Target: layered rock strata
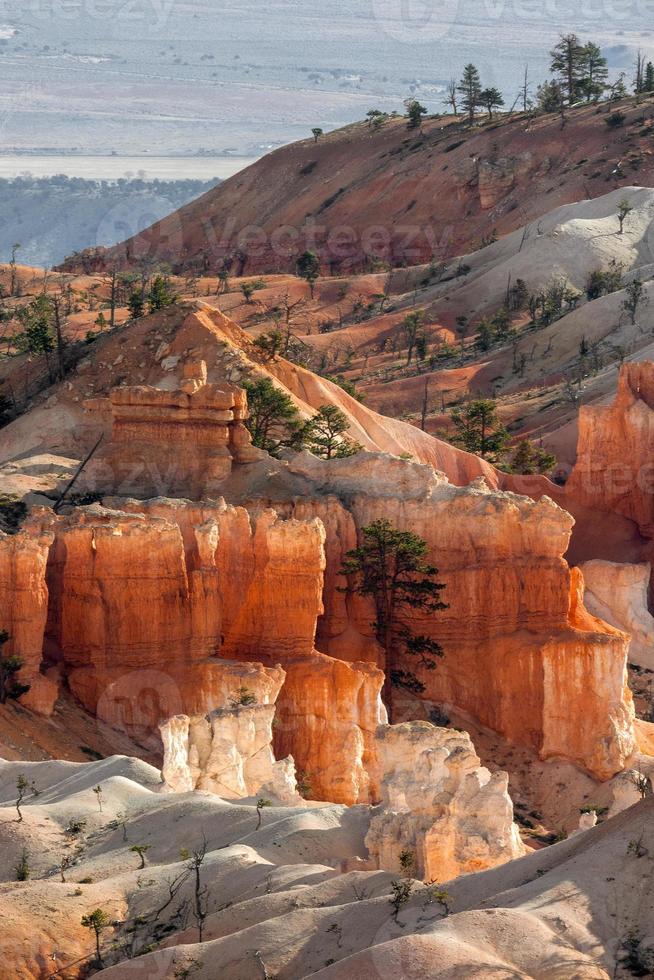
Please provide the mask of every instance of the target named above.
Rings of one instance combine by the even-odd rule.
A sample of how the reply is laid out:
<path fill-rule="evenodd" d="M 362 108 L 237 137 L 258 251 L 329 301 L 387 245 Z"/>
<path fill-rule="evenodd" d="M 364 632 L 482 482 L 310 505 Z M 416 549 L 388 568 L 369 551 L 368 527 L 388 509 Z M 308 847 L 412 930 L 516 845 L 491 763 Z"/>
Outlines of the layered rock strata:
<path fill-rule="evenodd" d="M 606 780 L 620 770 L 634 749 L 633 706 L 627 683 L 627 636 L 586 613 L 579 594 L 580 578 L 564 561 L 573 524 L 572 517 L 545 496 L 537 501 L 509 493 L 491 491 L 481 479 L 464 488 L 455 487 L 429 467 L 378 455 L 325 463 L 306 454 L 289 464 L 319 491 L 290 505 L 275 504 L 283 514 L 304 520 L 317 516 L 326 528 L 325 612 L 318 625 L 318 646 L 334 657 L 381 662 L 372 627 L 374 612 L 366 599 L 339 591 L 346 583 L 339 573 L 346 551 L 355 546 L 362 527 L 383 518 L 399 528 L 413 531 L 425 539 L 445 590 L 448 610 L 426 617 L 413 610 L 411 619 L 416 631 L 435 637 L 446 653 L 435 671 L 414 670 L 426 687 L 425 698 L 457 707 L 514 742 L 534 747 L 543 758 L 564 757 Z"/>
<path fill-rule="evenodd" d="M 30 691 L 20 699 L 26 706 L 46 715 L 51 715 L 57 695 L 57 685 L 54 679 L 41 673 L 43 640 L 48 610 L 48 588 L 46 582 L 46 568 L 53 535 L 39 520 L 30 520 L 19 533 L 12 535 L 0 534 L 0 630 L 9 635 L 1 654 L 5 657 L 17 656 L 24 664 L 17 678 L 21 683 L 30 685 Z"/>
<path fill-rule="evenodd" d="M 409 853 L 416 862 L 411 874 L 424 880 L 444 882 L 459 876 L 499 865 L 524 855 L 525 849 L 513 818 L 513 806 L 508 793 L 508 774 L 501 772 L 492 774 L 481 765 L 468 734 L 437 728 L 426 722 L 411 722 L 394 726 L 381 726 L 377 729 L 375 746 L 380 779 L 382 802 L 372 819 L 365 843 L 380 869 L 402 871 L 400 855 Z"/>
<path fill-rule="evenodd" d="M 274 733 L 275 754 L 280 758 L 290 754 L 295 760 L 300 782 L 311 798 L 348 804 L 369 803 L 379 799 L 379 788 L 375 773 L 375 734 L 379 724 L 386 722 L 386 712 L 381 700 L 383 673 L 370 663 L 347 663 L 316 652 L 309 656 L 300 655 L 283 660 L 286 679 L 279 698 Z"/>
<path fill-rule="evenodd" d="M 243 390 L 226 381 L 219 384 L 207 384 L 207 369 L 204 361 L 183 364 L 181 386 L 175 390 L 145 386 L 116 388 L 110 393 L 111 432 L 84 470 L 79 485 L 92 491 L 142 497 L 154 497 L 162 495 L 187 496 L 197 499 L 215 496 L 231 473 L 233 464 L 253 462 L 262 454 L 252 447 L 249 433 L 244 423 L 247 416 L 247 398 Z"/>
<path fill-rule="evenodd" d="M 158 500 L 145 505 L 126 502 L 122 511 L 93 506 L 54 522 L 55 539 L 49 565 L 50 602 L 48 628 L 48 655 L 64 662 L 70 687 L 86 708 L 114 726 L 132 730 L 155 731 L 161 721 L 174 715 L 203 713 L 224 705 L 224 658 L 238 651 L 240 661 L 268 657 L 276 663 L 285 656 L 313 651 L 316 620 L 322 608 L 323 529 L 318 521 L 280 522 L 273 511 L 263 511 L 253 518 L 242 508 L 229 507 L 223 502 L 196 506 L 184 502 Z"/>
<path fill-rule="evenodd" d="M 285 803 L 298 802 L 293 757 L 276 762 L 272 749 L 275 703 L 285 677 L 282 668 L 269 669 L 259 665 L 226 665 L 236 675 L 240 667 L 243 683 L 234 691 L 225 707 L 198 716 L 179 715 L 165 721 L 160 727 L 164 751 L 162 774 L 166 788 L 173 792 L 186 792 L 197 789 L 209 791 L 226 799 L 240 799 L 248 797 L 271 797 L 276 801 Z M 265 703 L 258 698 L 271 699 Z"/>

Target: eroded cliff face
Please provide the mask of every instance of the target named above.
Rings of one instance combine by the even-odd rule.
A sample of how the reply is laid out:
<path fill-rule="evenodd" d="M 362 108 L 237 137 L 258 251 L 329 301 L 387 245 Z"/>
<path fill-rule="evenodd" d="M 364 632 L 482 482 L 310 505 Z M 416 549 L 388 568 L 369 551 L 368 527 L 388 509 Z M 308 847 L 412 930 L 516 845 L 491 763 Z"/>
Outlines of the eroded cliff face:
<path fill-rule="evenodd" d="M 447 881 L 461 875 L 490 868 L 522 856 L 525 852 L 517 826 L 513 821 L 513 806 L 508 793 L 508 774 L 501 772 L 492 774 L 482 766 L 468 734 L 437 728 L 426 722 L 410 722 L 393 726 L 381 726 L 377 729 L 375 743 L 382 801 L 371 821 L 365 843 L 379 868 L 401 872 L 400 855 L 405 850 L 415 855 L 417 867 L 411 873 L 424 880 Z"/>
<path fill-rule="evenodd" d="M 60 664 L 72 691 L 87 709 L 136 738 L 157 732 L 160 721 L 174 716 L 203 714 L 226 706 L 221 664 L 226 660 L 281 664 L 287 674 L 275 740 L 278 758 L 291 754 L 322 798 L 351 803 L 375 798 L 367 763 L 374 731 L 383 719 L 379 702 L 381 653 L 373 635 L 374 614 L 370 602 L 340 590 L 347 584 L 339 573 L 345 553 L 356 544 L 361 528 L 381 517 L 426 539 L 444 585 L 448 609 L 431 617 L 412 616 L 416 630 L 436 638 L 446 653 L 432 673 L 408 664 L 425 684 L 427 700 L 452 705 L 514 742 L 535 748 L 543 758 L 564 757 L 605 780 L 621 769 L 634 748 L 633 709 L 626 685 L 626 636 L 584 611 L 579 580 L 563 559 L 573 522 L 571 517 L 546 497 L 538 501 L 490 489 L 481 479 L 461 489 L 427 466 L 373 453 L 327 463 L 305 453 L 277 465 L 280 500 L 250 502 L 247 509 L 224 503 L 160 499 L 144 501 L 115 498 L 57 519 L 48 512 L 41 516 L 44 532 L 54 537 L 47 568 L 49 607 L 45 646 L 48 662 Z"/>
<path fill-rule="evenodd" d="M 381 699 L 381 691 L 384 679 L 382 671 L 368 663 L 348 663 L 316 652 L 310 656 L 297 656 L 283 660 L 286 678 L 278 703 L 274 737 L 275 753 L 278 759 L 290 754 L 294 758 L 301 781 L 306 783 L 311 798 L 349 804 L 372 802 L 379 798 L 379 788 L 374 776 L 375 734 L 378 725 L 388 720 Z"/>
<path fill-rule="evenodd" d="M 384 517 L 398 528 L 414 531 L 427 541 L 450 608 L 427 619 L 413 613 L 415 630 L 435 637 L 446 652 L 435 671 L 415 671 L 426 686 L 426 699 L 453 705 L 516 743 L 533 746 L 545 758 L 563 756 L 605 780 L 621 769 L 634 748 L 633 707 L 626 683 L 627 637 L 584 612 L 578 594 L 579 582 L 563 558 L 574 520 L 547 497 L 537 501 L 489 489 L 482 480 L 462 489 L 427 467 L 373 454 L 327 464 L 305 454 L 289 464 L 320 489 L 320 496 L 299 501 L 282 512 L 301 518 L 319 517 L 326 527 L 325 613 L 318 627 L 318 645 L 335 657 L 381 661 L 372 632 L 374 614 L 368 601 L 337 591 L 345 582 L 338 574 L 345 552 L 356 544 L 357 530 Z M 590 697 L 586 677 L 595 678 Z M 579 704 L 579 712 L 569 710 L 571 704 Z"/>
<path fill-rule="evenodd" d="M 566 493 L 582 504 L 603 511 L 614 511 L 634 521 L 644 536 L 651 539 L 654 534 L 654 362 L 625 363 L 621 368 L 615 400 L 608 406 L 582 406 L 579 415 L 579 431 L 576 463 L 566 485 Z"/>
<path fill-rule="evenodd" d="M 48 571 L 51 597 L 48 624 L 48 654 L 64 663 L 70 687 L 85 707 L 107 722 L 132 732 L 155 731 L 160 721 L 174 715 L 204 712 L 224 704 L 224 676 L 220 659 L 238 652 L 240 661 L 269 656 L 276 664 L 283 656 L 313 651 L 316 619 L 322 608 L 323 529 L 318 521 L 281 523 L 271 510 L 252 517 L 243 509 L 219 503 L 195 506 L 181 501 L 158 500 L 148 504 L 124 501 L 122 511 L 94 506 L 53 522 L 54 541 Z"/>
<path fill-rule="evenodd" d="M 43 639 L 48 607 L 48 590 L 46 582 L 46 567 L 53 535 L 38 518 L 27 522 L 19 533 L 14 535 L 0 534 L 0 630 L 9 634 L 9 639 L 2 649 L 2 656 L 18 656 L 24 663 L 18 679 L 31 689 L 20 699 L 24 705 L 46 715 L 51 714 L 57 694 L 56 681 L 41 674 Z"/>

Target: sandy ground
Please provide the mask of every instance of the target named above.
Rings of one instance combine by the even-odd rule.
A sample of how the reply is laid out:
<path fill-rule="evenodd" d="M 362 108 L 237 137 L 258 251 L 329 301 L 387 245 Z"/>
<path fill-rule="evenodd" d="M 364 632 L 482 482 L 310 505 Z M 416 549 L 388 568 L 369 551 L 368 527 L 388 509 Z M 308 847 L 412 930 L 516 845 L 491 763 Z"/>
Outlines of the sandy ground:
<path fill-rule="evenodd" d="M 370 808 L 321 805 L 266 809 L 259 830 L 253 801 L 229 803 L 205 793 L 162 795 L 158 771 L 138 760 L 117 756 L 91 763 L 0 763 L 0 822 L 2 829 L 0 908 L 6 978 L 79 977 L 94 958 L 92 935 L 81 924 L 81 917 L 100 907 L 108 917 L 101 934 L 101 954 L 106 978 L 170 978 L 193 975 L 206 980 L 247 980 L 266 974 L 285 980 L 316 975 L 332 978 L 532 978 L 538 980 L 632 976 L 620 962 L 630 934 L 643 954 L 654 942 L 654 894 L 651 881 L 654 846 L 654 799 L 640 803 L 595 829 L 494 870 L 447 883 L 441 896 L 416 881 L 396 917 L 390 901 L 391 874 L 355 869 L 366 856 L 363 844 Z M 206 912 L 201 943 L 194 914 L 194 878 L 184 853 L 205 846 L 207 854 L 200 865 L 201 911 Z M 20 773 L 39 794 L 28 793 L 19 823 L 14 802 Z M 13 880 L 24 847 L 32 873 L 25 883 Z M 146 846 L 143 870 L 132 845 Z"/>

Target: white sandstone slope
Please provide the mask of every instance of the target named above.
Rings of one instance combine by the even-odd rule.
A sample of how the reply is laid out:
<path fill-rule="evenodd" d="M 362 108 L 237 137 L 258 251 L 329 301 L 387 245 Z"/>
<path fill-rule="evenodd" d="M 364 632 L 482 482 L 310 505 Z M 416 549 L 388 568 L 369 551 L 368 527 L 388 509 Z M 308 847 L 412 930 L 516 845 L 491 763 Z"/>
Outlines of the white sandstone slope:
<path fill-rule="evenodd" d="M 72 980 L 86 974 L 94 955 L 94 935 L 81 924 L 82 917 L 101 907 L 109 920 L 100 938 L 104 969 L 95 974 L 111 980 L 171 980 L 188 975 L 203 980 L 248 980 L 265 976 L 293 980 L 316 976 L 329 980 L 425 980 L 506 980 L 606 980 L 631 976 L 623 962 L 628 942 L 645 958 L 654 946 L 654 799 L 647 799 L 599 826 L 559 844 L 480 874 L 467 875 L 436 889 L 411 881 L 407 901 L 394 908 L 391 882 L 399 877 L 383 871 L 340 871 L 366 855 L 369 807 L 313 804 L 265 809 L 259 828 L 256 806 L 225 801 L 209 793 L 161 794 L 157 771 L 135 760 L 117 757 L 92 764 L 0 763 L 0 821 L 4 841 L 0 855 L 3 980 L 39 980 L 56 972 Z M 193 911 L 195 880 L 179 847 L 192 851 L 207 846 L 200 868 L 200 883 L 205 899 L 202 943 Z M 22 773 L 41 793 L 26 800 L 20 824 L 14 807 L 16 779 Z M 28 850 L 31 878 L 17 883 L 14 869 L 24 847 Z M 146 847 L 143 870 L 133 845 Z M 62 855 L 71 859 L 61 881 Z M 102 787 L 102 813 L 93 789 Z M 83 825 L 72 834 L 71 821 Z"/>

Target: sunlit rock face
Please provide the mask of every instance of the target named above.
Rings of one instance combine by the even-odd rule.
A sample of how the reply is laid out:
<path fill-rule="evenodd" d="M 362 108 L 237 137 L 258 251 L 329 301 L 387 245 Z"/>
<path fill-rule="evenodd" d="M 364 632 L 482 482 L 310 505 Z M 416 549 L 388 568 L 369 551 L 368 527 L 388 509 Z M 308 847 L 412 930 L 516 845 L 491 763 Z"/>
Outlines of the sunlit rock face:
<path fill-rule="evenodd" d="M 454 487 L 432 468 L 380 455 L 368 454 L 328 464 L 304 454 L 290 465 L 320 488 L 321 494 L 278 507 L 283 514 L 301 519 L 319 518 L 326 530 L 325 611 L 318 624 L 317 645 L 331 655 L 348 660 L 382 660 L 373 633 L 374 612 L 368 600 L 342 591 L 345 581 L 339 574 L 346 552 L 355 546 L 362 527 L 384 518 L 396 527 L 415 532 L 428 543 L 431 558 L 438 567 L 448 609 L 426 617 L 412 610 L 414 630 L 435 637 L 446 653 L 434 672 L 406 663 L 425 685 L 425 698 L 459 708 L 516 743 L 533 747 L 545 758 L 562 756 L 606 780 L 620 770 L 634 749 L 633 706 L 626 679 L 628 637 L 584 610 L 579 574 L 564 561 L 574 519 L 546 496 L 537 501 L 488 488 L 482 479 L 464 487 Z"/>
<path fill-rule="evenodd" d="M 651 539 L 654 534 L 654 362 L 625 363 L 621 368 L 615 400 L 608 406 L 581 406 L 579 416 L 579 431 L 576 463 L 566 485 L 566 493 L 584 505 L 604 511 L 614 511 L 634 521 L 644 536 Z"/>
<path fill-rule="evenodd" d="M 196 714 L 224 706 L 225 660 L 237 651 L 239 661 L 267 658 L 275 664 L 286 656 L 313 651 L 316 621 L 322 609 L 323 529 L 319 522 L 281 522 L 271 510 L 252 517 L 244 509 L 230 507 L 221 502 L 203 505 L 161 500 L 142 505 L 126 501 L 121 511 L 92 506 L 53 523 L 55 537 L 48 572 L 50 595 L 48 646 L 52 655 L 64 662 L 71 689 L 84 706 L 110 724 L 133 732 L 156 732 L 160 722 L 177 714 Z"/>
<path fill-rule="evenodd" d="M 387 721 L 386 712 L 381 700 L 383 673 L 370 663 L 348 663 L 316 652 L 310 656 L 299 655 L 282 660 L 286 677 L 278 702 L 274 736 L 275 751 L 279 758 L 292 754 L 302 782 L 306 783 L 306 792 L 311 798 L 349 804 L 375 802 L 379 797 L 379 788 L 375 773 L 376 746 L 375 733 L 379 724 Z"/>
<path fill-rule="evenodd" d="M 43 640 L 48 608 L 48 590 L 46 580 L 47 561 L 53 538 L 52 532 L 37 518 L 28 521 L 19 533 L 12 535 L 0 534 L 0 630 L 8 634 L 8 639 L 2 647 L 2 657 L 17 656 L 24 664 L 17 678 L 22 684 L 30 684 L 30 689 L 20 700 L 25 706 L 45 715 L 51 715 L 57 695 L 57 684 L 53 679 L 41 673 Z"/>
<path fill-rule="evenodd" d="M 651 573 L 651 567 L 648 563 L 626 564 L 595 560 L 583 563 L 580 567 L 583 574 L 585 586 L 584 603 L 588 611 L 631 636 L 629 655 L 630 662 L 649 669 L 654 669 L 654 620 L 647 607 Z"/>
<path fill-rule="evenodd" d="M 257 796 L 287 803 L 298 801 L 293 758 L 276 761 L 272 749 L 275 702 L 285 676 L 281 668 L 271 669 L 258 665 L 227 665 L 235 678 L 240 667 L 243 682 L 233 693 L 228 704 L 207 714 L 193 716 L 179 715 L 165 721 L 160 727 L 164 753 L 162 773 L 166 788 L 174 792 L 185 792 L 197 789 L 209 791 L 226 799 L 237 799 Z M 259 702 L 259 698 L 271 698 L 268 703 Z"/>
<path fill-rule="evenodd" d="M 111 427 L 106 439 L 84 470 L 79 486 L 89 490 L 148 498 L 161 495 L 185 496 L 197 499 L 215 496 L 231 473 L 233 465 L 252 462 L 262 455 L 253 447 L 244 421 L 247 417 L 247 398 L 244 390 L 227 381 L 216 384 L 207 383 L 207 369 L 204 361 L 189 361 L 182 366 L 179 387 L 173 390 L 144 386 L 114 388 L 109 397 Z"/>
<path fill-rule="evenodd" d="M 523 855 L 525 850 L 513 819 L 513 807 L 508 792 L 508 774 L 499 772 L 493 775 L 482 766 L 468 734 L 435 727 L 425 722 L 410 722 L 399 725 L 379 727 L 376 734 L 376 749 L 382 801 L 372 819 L 365 843 L 380 869 L 402 871 L 400 856 L 408 852 L 416 862 L 410 872 L 425 880 L 446 881 L 458 876 L 496 866 Z"/>

